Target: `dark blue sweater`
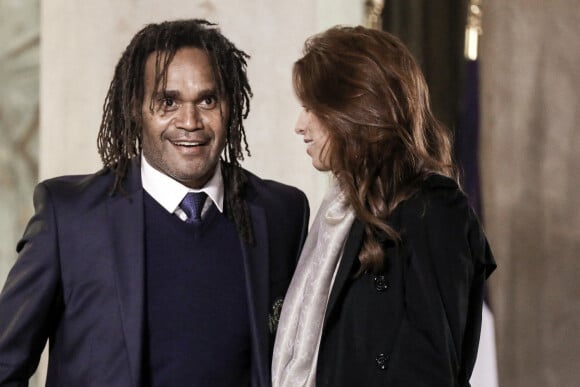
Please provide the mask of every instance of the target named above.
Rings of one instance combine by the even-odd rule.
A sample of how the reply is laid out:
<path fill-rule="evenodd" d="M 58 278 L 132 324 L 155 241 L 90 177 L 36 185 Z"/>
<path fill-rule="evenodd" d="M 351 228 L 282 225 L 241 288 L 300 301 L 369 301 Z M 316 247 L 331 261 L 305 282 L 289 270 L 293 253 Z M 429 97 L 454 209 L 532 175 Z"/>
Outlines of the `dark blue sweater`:
<path fill-rule="evenodd" d="M 250 335 L 244 270 L 240 241 L 234 225 L 212 205 L 201 224 L 187 224 L 165 210 L 145 192 L 145 223 L 147 314 L 145 364 L 144 380 L 150 387 L 171 386 L 209 386 L 213 387 L 250 386 Z"/>

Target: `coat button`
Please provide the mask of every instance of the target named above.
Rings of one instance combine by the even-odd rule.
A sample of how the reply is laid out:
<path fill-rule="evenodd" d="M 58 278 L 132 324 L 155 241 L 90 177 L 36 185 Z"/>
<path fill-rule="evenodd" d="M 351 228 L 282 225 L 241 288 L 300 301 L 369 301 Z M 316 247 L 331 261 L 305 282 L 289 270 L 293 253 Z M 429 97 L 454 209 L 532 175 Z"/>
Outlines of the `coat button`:
<path fill-rule="evenodd" d="M 386 370 L 388 367 L 388 363 L 390 359 L 390 356 L 383 354 L 379 354 L 376 358 L 376 364 L 378 368 L 382 370 Z"/>
<path fill-rule="evenodd" d="M 389 286 L 386 279 L 384 275 L 379 275 L 374 277 L 374 281 L 375 289 L 379 292 L 381 292 L 387 289 Z"/>

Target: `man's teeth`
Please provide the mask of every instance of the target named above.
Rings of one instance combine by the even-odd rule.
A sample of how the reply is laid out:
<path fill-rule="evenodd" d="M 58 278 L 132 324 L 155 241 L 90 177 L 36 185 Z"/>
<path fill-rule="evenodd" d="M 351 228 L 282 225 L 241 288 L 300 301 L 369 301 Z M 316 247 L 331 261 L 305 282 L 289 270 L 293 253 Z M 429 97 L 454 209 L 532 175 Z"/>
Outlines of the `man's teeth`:
<path fill-rule="evenodd" d="M 184 146 L 191 147 L 203 145 L 202 144 L 201 142 L 176 142 L 173 144 L 180 146 Z"/>

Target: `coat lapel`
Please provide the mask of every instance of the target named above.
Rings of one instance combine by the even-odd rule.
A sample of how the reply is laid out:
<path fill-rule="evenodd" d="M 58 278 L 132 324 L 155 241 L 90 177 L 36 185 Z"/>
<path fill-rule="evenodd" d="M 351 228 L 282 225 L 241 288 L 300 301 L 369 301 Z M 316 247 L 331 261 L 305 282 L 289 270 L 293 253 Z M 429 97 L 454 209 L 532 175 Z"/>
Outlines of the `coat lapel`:
<path fill-rule="evenodd" d="M 364 225 L 356 218 L 348 234 L 348 236 L 338 270 L 331 291 L 324 319 L 324 326 L 326 325 L 328 318 L 331 314 L 333 309 L 342 290 L 352 272 L 352 267 L 358 256 L 363 239 L 364 233 Z"/>
<path fill-rule="evenodd" d="M 134 387 L 140 386 L 141 369 L 144 311 L 144 225 L 143 202 L 143 191 L 141 186 L 140 169 L 138 161 L 134 161 L 131 165 L 125 186 L 126 192 L 117 193 L 112 198 L 108 209 L 109 223 L 113 247 L 113 259 L 116 266 L 116 284 L 125 341 L 128 354 L 130 370 Z"/>
<path fill-rule="evenodd" d="M 269 386 L 269 336 L 268 329 L 269 287 L 269 258 L 268 233 L 265 213 L 263 208 L 252 202 L 248 202 L 252 220 L 256 244 L 250 245 L 241 241 L 245 269 L 248 304 L 250 315 L 251 338 L 252 342 L 253 368 L 259 381 L 257 384 L 255 378 L 252 385 Z"/>

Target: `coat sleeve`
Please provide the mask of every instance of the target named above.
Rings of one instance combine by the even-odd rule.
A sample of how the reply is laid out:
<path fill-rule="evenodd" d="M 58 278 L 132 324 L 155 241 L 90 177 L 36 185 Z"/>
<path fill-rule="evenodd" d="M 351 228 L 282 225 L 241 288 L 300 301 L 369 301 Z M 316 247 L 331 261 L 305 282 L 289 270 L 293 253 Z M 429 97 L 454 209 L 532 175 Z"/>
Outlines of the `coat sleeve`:
<path fill-rule="evenodd" d="M 495 264 L 482 230 L 463 193 L 456 188 L 442 187 L 429 190 L 406 204 L 402 212 L 402 234 L 405 252 L 404 277 L 404 312 L 392 361 L 400 382 L 409 385 L 440 386 L 468 386 L 476 355 L 479 341 L 484 281 L 495 268 Z"/>
<path fill-rule="evenodd" d="M 17 245 L 18 257 L 9 274 L 0 296 L 0 387 L 28 385 L 28 380 L 37 368 L 40 356 L 48 337 L 53 329 L 62 307 L 59 275 L 57 231 L 54 210 L 46 187 L 41 182 L 36 188 L 34 194 L 35 213 L 29 222 L 21 239 Z"/>

